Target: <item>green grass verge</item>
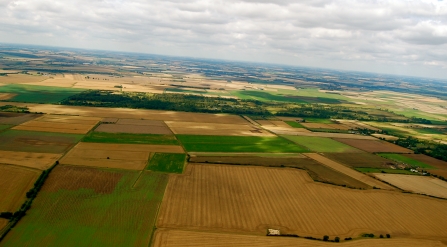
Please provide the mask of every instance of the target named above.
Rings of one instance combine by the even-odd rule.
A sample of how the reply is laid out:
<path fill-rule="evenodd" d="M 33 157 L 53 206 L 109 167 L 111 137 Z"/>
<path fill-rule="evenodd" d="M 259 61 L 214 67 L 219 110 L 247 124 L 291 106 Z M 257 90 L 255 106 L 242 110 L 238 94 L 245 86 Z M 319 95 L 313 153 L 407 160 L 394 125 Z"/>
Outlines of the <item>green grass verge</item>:
<path fill-rule="evenodd" d="M 165 189 L 168 179 L 168 174 L 148 172 L 123 172 L 97 171 L 95 176 L 89 176 L 90 179 L 82 178 L 86 175 L 81 172 L 74 173 L 69 176 L 58 173 L 63 177 L 55 178 L 52 172 L 45 184 L 50 190 L 42 189 L 27 214 L 8 234 L 2 242 L 2 247 L 19 246 L 64 246 L 68 247 L 99 246 L 149 246 L 151 236 L 155 228 L 156 217 Z M 74 186 L 70 186 L 61 179 L 69 179 L 74 182 Z M 117 184 L 109 179 L 117 176 L 121 177 Z M 115 172 L 115 176 L 109 175 Z"/>
<path fill-rule="evenodd" d="M 359 152 L 359 150 L 354 148 L 350 146 L 336 141 L 329 138 L 321 137 L 294 136 L 288 135 L 282 136 L 298 144 L 306 147 L 310 150 L 316 152 L 336 153 L 340 153 Z"/>
<path fill-rule="evenodd" d="M 286 139 L 279 137 L 268 137 L 246 136 L 210 136 L 188 135 L 177 135 L 177 137 L 188 152 L 254 152 L 277 153 L 299 153 L 308 151 L 307 149 L 296 144 Z"/>
<path fill-rule="evenodd" d="M 8 84 L 10 85 L 0 86 L 0 93 L 13 93 L 17 95 L 11 99 L 6 100 L 9 101 L 16 102 L 37 103 L 55 103 L 59 102 L 68 97 L 86 90 L 84 89 L 79 89 L 67 88 L 44 86 L 29 85 L 19 84 Z"/>
<path fill-rule="evenodd" d="M 354 168 L 358 171 L 365 173 L 382 173 L 399 174 L 417 175 L 419 174 L 406 170 L 394 169 L 390 169 L 372 168 Z"/>
<path fill-rule="evenodd" d="M 294 128 L 303 128 L 305 127 L 300 124 L 300 123 L 293 121 L 284 121 L 285 123 Z"/>
<path fill-rule="evenodd" d="M 401 162 L 407 164 L 411 166 L 424 168 L 431 169 L 429 168 L 433 169 L 434 167 L 420 161 L 398 154 L 383 153 L 381 154 L 377 154 L 380 156 L 384 158 L 385 158 L 396 161 L 397 162 Z"/>
<path fill-rule="evenodd" d="M 155 153 L 153 157 L 150 159 L 149 164 L 146 169 L 149 170 L 162 172 L 175 173 L 182 173 L 183 171 L 186 160 L 186 154 L 163 153 Z"/>
<path fill-rule="evenodd" d="M 134 144 L 150 144 L 171 145 L 177 145 L 179 144 L 174 135 L 144 134 L 117 133 L 96 132 L 92 132 L 84 137 L 82 141 L 84 142 L 107 143 L 111 143 Z"/>

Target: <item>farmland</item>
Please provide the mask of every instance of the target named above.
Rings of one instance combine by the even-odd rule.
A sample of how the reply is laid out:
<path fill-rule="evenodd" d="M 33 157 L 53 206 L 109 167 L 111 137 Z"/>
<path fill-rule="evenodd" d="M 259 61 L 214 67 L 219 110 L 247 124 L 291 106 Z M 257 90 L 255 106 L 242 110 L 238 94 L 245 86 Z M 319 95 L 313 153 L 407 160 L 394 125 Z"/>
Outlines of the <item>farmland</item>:
<path fill-rule="evenodd" d="M 8 165 L 0 165 L 0 212 L 15 212 L 19 208 L 26 198 L 25 195 L 28 190 L 33 187 L 33 184 L 37 178 L 40 174 L 40 172 L 36 170 L 19 167 Z"/>
<path fill-rule="evenodd" d="M 170 145 L 174 145 L 178 144 L 178 142 L 175 137 L 176 136 L 170 135 L 142 134 L 118 133 L 94 132 L 91 132 L 81 140 L 84 142 L 105 143 L 111 143 L 134 144 L 151 144 Z"/>
<path fill-rule="evenodd" d="M 94 130 L 98 132 L 117 133 L 122 133 L 143 134 L 159 134 L 168 135 L 172 134 L 171 130 L 166 126 L 163 121 L 159 121 L 138 119 L 119 119 L 114 123 L 109 123 L 100 125 Z"/>
<path fill-rule="evenodd" d="M 406 164 L 414 167 L 427 168 L 434 168 L 429 165 L 425 163 L 400 154 L 382 153 L 384 154 L 379 154 L 379 156 L 401 163 L 405 163 Z"/>
<path fill-rule="evenodd" d="M 420 154 L 404 154 L 404 156 L 414 160 L 416 160 L 423 163 L 439 169 L 447 169 L 447 162 L 443 161 L 430 157 L 426 155 Z"/>
<path fill-rule="evenodd" d="M 209 136 L 187 135 L 177 135 L 177 137 L 188 152 L 255 152 L 278 153 L 294 153 L 305 152 L 306 149 L 280 137 L 258 137 L 250 136 L 252 137 L 242 136 Z"/>
<path fill-rule="evenodd" d="M 37 131 L 50 132 L 62 133 L 81 134 L 85 134 L 89 132 L 98 122 L 100 118 L 88 117 L 71 116 L 49 115 L 45 115 L 43 116 L 21 124 L 12 129 L 19 130 Z"/>
<path fill-rule="evenodd" d="M 375 168 L 363 167 L 359 167 L 354 169 L 363 173 L 385 173 L 396 174 L 400 174 L 415 175 L 415 173 L 408 170 L 397 169 L 383 168 L 385 169 Z"/>
<path fill-rule="evenodd" d="M 267 228 L 271 227 L 302 236 L 311 236 L 320 237 L 326 234 L 332 238 L 336 236 L 345 237 L 354 237 L 365 232 L 379 234 L 390 233 L 393 237 L 413 235 L 428 238 L 446 237 L 445 229 L 447 220 L 446 201 L 389 191 L 375 190 L 355 190 L 314 183 L 305 172 L 294 169 L 214 165 L 200 165 L 190 164 L 183 175 L 171 176 L 157 223 L 157 228 L 190 229 L 208 231 L 222 231 L 264 235 Z M 405 205 L 405 207 L 396 207 L 396 205 Z"/>
<path fill-rule="evenodd" d="M 234 136 L 273 136 L 272 134 L 260 128 L 256 128 L 256 127 L 247 123 L 245 124 L 231 124 L 209 123 L 202 123 L 184 122 L 166 121 L 166 123 L 169 127 L 175 134 L 196 135 L 211 135 Z"/>
<path fill-rule="evenodd" d="M 219 233 L 211 232 L 205 232 L 174 230 L 157 230 L 155 236 L 154 243 L 154 247 L 225 247 L 229 246 L 236 247 L 257 246 L 260 247 L 275 247 L 279 246 L 286 247 L 294 247 L 298 246 L 303 247 L 329 247 L 334 246 L 334 243 L 315 241 L 297 238 L 282 238 L 265 236 L 242 234 Z M 343 247 L 374 247 L 378 246 L 385 247 L 393 247 L 397 246 L 416 247 L 424 246 L 439 247 L 445 246 L 440 240 L 432 240 L 393 238 L 391 239 L 369 239 L 350 241 L 338 244 Z"/>
<path fill-rule="evenodd" d="M 155 153 L 153 157 L 150 160 L 149 164 L 146 168 L 147 170 L 163 172 L 178 173 L 182 173 L 185 165 L 186 159 L 186 154 L 161 153 Z"/>
<path fill-rule="evenodd" d="M 51 133 L 31 131 L 17 130 L 8 130 L 0 133 L 0 150 L 11 151 L 27 152 L 50 153 L 63 153 L 68 150 L 77 142 L 82 138 L 82 135 L 71 134 L 57 133 Z"/>
<path fill-rule="evenodd" d="M 439 179 L 425 176 L 404 175 L 396 174 L 390 174 L 376 173 L 375 176 L 391 184 L 404 190 L 411 191 L 417 193 L 425 194 L 440 197 L 447 198 L 447 182 L 443 181 Z"/>
<path fill-rule="evenodd" d="M 53 171 L 27 214 L 3 241 L 1 246 L 131 246 L 149 246 L 157 211 L 162 198 L 167 181 L 167 175 L 147 171 L 141 172 L 123 171 L 117 172 L 69 166 L 58 166 Z"/>
<path fill-rule="evenodd" d="M 345 144 L 336 141 L 329 138 L 319 137 L 296 136 L 290 136 L 284 135 L 284 137 L 302 146 L 306 147 L 310 150 L 314 152 L 323 152 L 346 153 L 350 153 L 363 152 L 359 150 Z"/>
<path fill-rule="evenodd" d="M 333 160 L 346 165 L 353 167 L 359 167 L 382 168 L 389 168 L 391 165 L 394 166 L 394 163 L 391 161 L 376 155 L 368 153 L 351 153 L 347 154 L 339 153 L 325 153 L 325 156 Z"/>
<path fill-rule="evenodd" d="M 76 89 L 56 87 L 38 86 L 33 85 L 17 84 L 8 84 L 10 85 L 0 86 L 0 93 L 12 93 L 17 95 L 7 100 L 10 101 L 16 102 L 37 103 L 56 103 L 70 96 L 78 93 L 84 91 L 84 89 Z"/>
<path fill-rule="evenodd" d="M 300 123 L 293 121 L 285 121 L 285 123 L 286 123 L 290 126 L 294 128 L 304 128 L 303 125 L 300 124 Z"/>
<path fill-rule="evenodd" d="M 348 139 L 336 138 L 335 140 L 346 144 L 364 151 L 372 153 L 413 153 L 413 151 L 393 144 L 385 141 L 377 140 L 368 140 Z"/>
<path fill-rule="evenodd" d="M 32 168 L 43 170 L 45 170 L 52 166 L 61 156 L 60 154 L 44 153 L 27 152 L 7 151 L 0 150 L 0 163 L 7 164 L 15 165 Z"/>

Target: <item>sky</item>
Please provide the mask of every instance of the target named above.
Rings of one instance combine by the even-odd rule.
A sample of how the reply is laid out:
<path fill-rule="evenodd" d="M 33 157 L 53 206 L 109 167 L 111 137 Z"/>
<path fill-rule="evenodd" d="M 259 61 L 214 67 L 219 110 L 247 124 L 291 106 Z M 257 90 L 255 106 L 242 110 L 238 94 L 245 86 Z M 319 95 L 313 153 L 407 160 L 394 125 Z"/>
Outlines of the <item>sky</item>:
<path fill-rule="evenodd" d="M 447 78 L 447 0 L 423 0 L 419 1 L 401 0 L 382 1 L 378 0 L 294 0 L 247 0 L 243 1 L 227 0 L 125 0 L 80 0 L 62 1 L 40 0 L 0 0 L 0 42 L 136 52 L 167 55 L 259 62 L 371 72 L 440 78 Z"/>

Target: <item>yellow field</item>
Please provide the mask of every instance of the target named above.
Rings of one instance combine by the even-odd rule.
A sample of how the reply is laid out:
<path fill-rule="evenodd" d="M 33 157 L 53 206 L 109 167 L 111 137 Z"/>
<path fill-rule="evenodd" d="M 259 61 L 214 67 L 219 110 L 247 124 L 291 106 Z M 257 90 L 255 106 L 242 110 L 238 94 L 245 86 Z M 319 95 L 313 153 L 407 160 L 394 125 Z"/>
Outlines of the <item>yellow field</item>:
<path fill-rule="evenodd" d="M 12 151 L 6 151 L 0 150 L 0 163 L 7 164 L 16 165 L 44 170 L 45 170 L 54 165 L 57 160 L 61 157 L 61 154 L 43 153 L 20 152 Z"/>
<path fill-rule="evenodd" d="M 50 115 L 46 115 L 24 123 L 14 127 L 13 129 L 20 130 L 38 131 L 49 132 L 65 133 L 78 134 L 85 134 L 97 124 L 101 119 L 92 117 L 68 116 Z"/>
<path fill-rule="evenodd" d="M 376 177 L 404 190 L 412 191 L 412 192 L 424 194 L 431 195 L 439 197 L 447 198 L 447 182 L 441 180 L 436 178 L 431 177 L 411 175 L 395 174 L 389 174 L 377 173 L 373 175 L 377 176 Z"/>
<path fill-rule="evenodd" d="M 379 140 L 375 138 L 370 136 L 354 134 L 337 133 L 315 132 L 311 132 L 306 129 L 302 128 L 287 129 L 283 128 L 277 128 L 269 127 L 266 129 L 268 129 L 276 134 L 283 135 L 292 135 L 301 136 L 320 137 L 335 138 L 346 139 L 367 140 Z"/>
<path fill-rule="evenodd" d="M 13 166 L 7 165 L 0 165 L 0 212 L 15 212 L 21 205 L 25 201 L 26 193 L 32 188 L 35 181 L 40 174 L 40 171 L 35 170 L 27 168 Z"/>
<path fill-rule="evenodd" d="M 153 145 L 131 144 L 113 144 L 91 143 L 81 143 L 78 144 L 63 157 L 60 161 L 61 164 L 86 166 L 125 169 L 134 170 L 143 170 L 147 164 L 150 154 L 155 152 L 170 153 L 183 153 L 183 149 L 179 146 L 165 145 Z"/>
<path fill-rule="evenodd" d="M 347 241 L 342 243 L 336 244 L 327 242 L 307 240 L 302 238 L 274 237 L 220 233 L 189 231 L 175 230 L 156 230 L 153 247 L 225 247 L 229 246 L 236 247 L 245 247 L 249 246 L 264 247 L 298 247 L 329 247 L 333 246 L 352 247 L 374 247 L 378 246 L 385 247 L 394 247 L 398 246 L 413 247 L 446 247 L 441 241 L 417 239 L 400 238 L 382 239 L 367 239 Z"/>
<path fill-rule="evenodd" d="M 158 229 L 165 228 L 204 231 L 233 232 L 265 235 L 267 228 L 278 228 L 284 233 L 293 233 L 303 236 L 321 237 L 325 235 L 332 237 L 356 237 L 362 233 L 368 232 L 376 234 L 390 234 L 395 237 L 403 236 L 430 239 L 447 238 L 447 201 L 422 196 L 382 190 L 355 190 L 313 182 L 305 171 L 293 169 L 237 166 L 188 164 L 184 174 L 171 176 L 161 208 L 157 225 Z"/>
<path fill-rule="evenodd" d="M 258 127 L 251 125 L 246 122 L 246 124 L 232 124 L 210 123 L 184 122 L 170 121 L 165 121 L 165 122 L 173 132 L 173 133 L 178 134 L 203 135 L 215 135 L 238 136 L 274 136 L 274 135 Z"/>
<path fill-rule="evenodd" d="M 331 160 L 321 155 L 314 153 L 307 153 L 306 156 L 317 161 L 318 162 L 331 168 L 347 175 L 372 187 L 376 187 L 378 188 L 390 190 L 394 190 L 394 188 L 369 176 L 357 171 L 350 168 L 346 166 Z"/>

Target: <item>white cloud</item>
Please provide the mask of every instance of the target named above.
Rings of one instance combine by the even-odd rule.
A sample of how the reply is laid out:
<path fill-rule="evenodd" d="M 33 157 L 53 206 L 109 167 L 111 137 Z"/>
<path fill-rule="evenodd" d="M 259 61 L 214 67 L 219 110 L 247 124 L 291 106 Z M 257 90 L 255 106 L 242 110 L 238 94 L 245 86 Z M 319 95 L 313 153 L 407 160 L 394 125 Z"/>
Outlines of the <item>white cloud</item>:
<path fill-rule="evenodd" d="M 40 0 L 0 0 L 0 42 L 12 42 L 100 49 L 111 49 L 172 55 L 232 59 L 274 63 L 278 63 L 383 72 L 403 71 L 408 74 L 428 76 L 447 77 L 445 70 L 447 62 L 447 1 L 409 0 L 334 0 L 330 1 L 316 0 L 295 1 L 291 0 L 222 0 L 218 1 L 204 0 L 145 1 L 141 0 L 84 0 L 62 1 Z"/>

